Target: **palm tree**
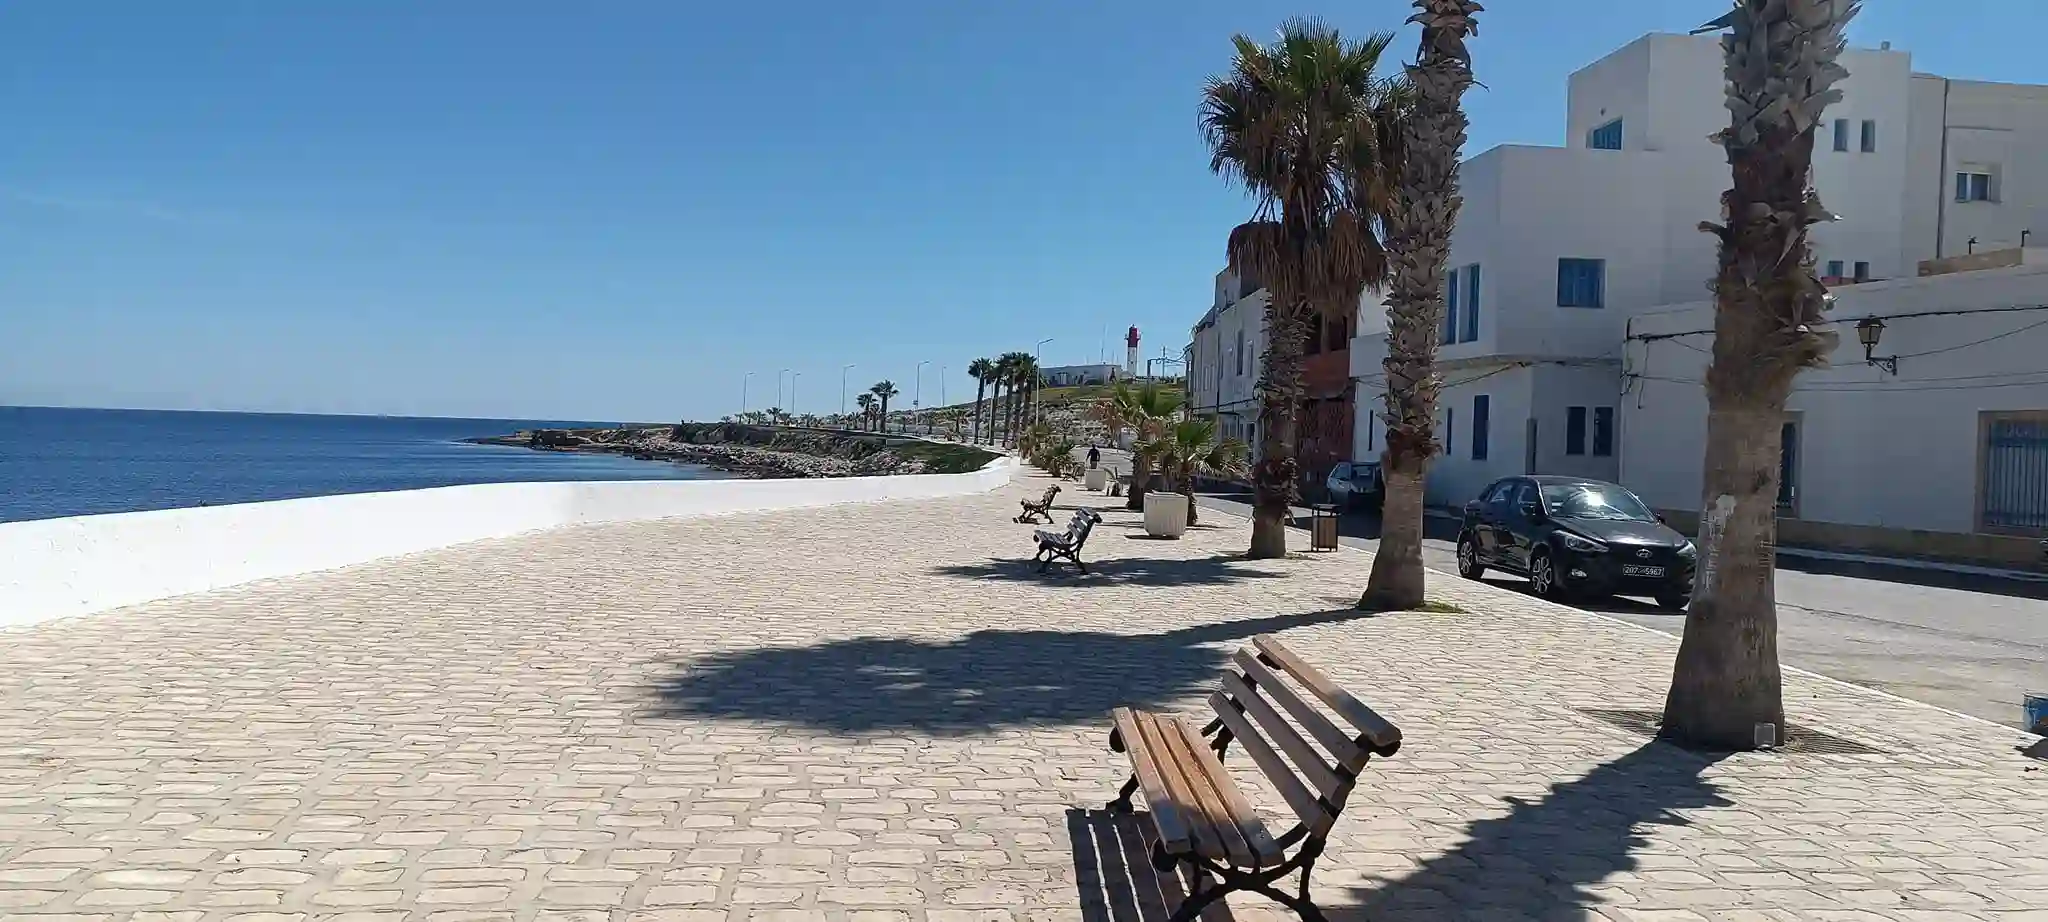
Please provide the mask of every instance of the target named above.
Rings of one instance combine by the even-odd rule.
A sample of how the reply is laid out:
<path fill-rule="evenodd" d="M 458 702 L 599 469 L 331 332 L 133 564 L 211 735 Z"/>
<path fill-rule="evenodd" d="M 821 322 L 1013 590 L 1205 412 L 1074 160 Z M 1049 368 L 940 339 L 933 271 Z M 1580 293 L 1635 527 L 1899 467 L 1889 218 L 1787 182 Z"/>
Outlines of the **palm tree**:
<path fill-rule="evenodd" d="M 1013 432 L 1032 424 L 1032 399 L 1038 387 L 1039 366 L 1036 358 L 1028 353 L 1018 352 L 1013 362 L 1011 384 L 1013 396 L 1014 413 Z M 1022 395 L 1021 403 L 1015 398 L 1021 388 Z"/>
<path fill-rule="evenodd" d="M 985 390 L 995 372 L 995 361 L 984 357 L 975 359 L 967 365 L 967 371 L 977 382 L 977 395 L 974 408 L 975 429 L 979 428 Z"/>
<path fill-rule="evenodd" d="M 1199 474 L 1213 474 L 1226 477 L 1243 476 L 1249 447 L 1237 439 L 1220 439 L 1217 424 L 1213 419 L 1195 418 L 1178 421 L 1151 443 L 1147 451 L 1169 474 L 1175 486 L 1186 499 L 1188 522 L 1193 525 L 1197 520 L 1197 509 L 1194 496 L 1194 479 Z"/>
<path fill-rule="evenodd" d="M 879 403 L 879 411 L 882 430 L 887 431 L 889 401 L 901 393 L 892 381 L 885 380 L 875 383 L 869 390 L 876 397 Z"/>
<path fill-rule="evenodd" d="M 1263 46 L 1242 35 L 1234 37 L 1236 54 L 1229 73 L 1210 79 L 1204 90 L 1199 119 L 1212 153 L 1210 169 L 1243 185 L 1257 200 L 1253 218 L 1232 231 L 1227 248 L 1232 272 L 1264 281 L 1269 291 L 1266 352 L 1259 379 L 1261 452 L 1253 477 L 1256 498 L 1250 556 L 1258 559 L 1285 556 L 1285 525 L 1296 488 L 1295 431 L 1303 399 L 1302 371 L 1305 341 L 1314 320 L 1355 311 L 1363 289 L 1384 279 L 1388 264 L 1375 227 L 1386 203 L 1371 196 L 1388 188 L 1391 164 L 1384 121 L 1401 94 L 1399 83 L 1375 74 L 1392 34 L 1380 32 L 1352 42 L 1316 19 L 1286 21 L 1276 42 Z"/>
<path fill-rule="evenodd" d="M 1149 487 L 1153 469 L 1151 444 L 1164 435 L 1183 406 L 1182 392 L 1168 390 L 1153 380 L 1134 388 L 1122 380 L 1114 386 L 1106 407 L 1098 412 L 1098 417 L 1113 433 L 1132 432 L 1132 478 L 1126 509 L 1142 510 L 1144 496 Z"/>
<path fill-rule="evenodd" d="M 1018 370 L 1021 363 L 1031 359 L 1030 353 L 1013 351 L 1001 355 L 997 360 L 997 367 L 1001 385 L 1009 390 L 1009 399 L 1003 408 L 1003 444 L 1012 444 L 1017 431 L 1018 408 L 1017 404 L 1020 381 Z"/>
<path fill-rule="evenodd" d="M 1732 167 L 1732 188 L 1723 195 L 1723 224 L 1701 223 L 1719 241 L 1713 352 L 1706 378 L 1708 414 L 1696 585 L 1665 706 L 1661 734 L 1688 744 L 1725 749 L 1748 749 L 1783 741 L 1784 714 L 1773 575 L 1776 497 L 1779 489 L 1782 422 L 1789 393 L 1799 372 L 1823 363 L 1836 344 L 1835 334 L 1821 329 L 1830 298 L 1814 273 L 1808 228 L 1830 219 L 1810 184 L 1816 128 L 1826 107 L 1844 98 L 1837 85 L 1848 73 L 1839 63 L 1846 25 L 1860 10 L 1854 0 L 1737 0 L 1732 11 L 1701 30 L 1729 29 L 1722 41 L 1731 125 L 1716 135 Z M 1762 738 L 1765 724 L 1773 726 L 1776 739 Z"/>
<path fill-rule="evenodd" d="M 870 392 L 864 392 L 857 395 L 855 402 L 860 409 L 863 422 L 872 421 L 872 411 L 876 403 L 876 396 Z"/>
<path fill-rule="evenodd" d="M 769 425 L 780 425 L 784 412 L 778 407 L 771 407 L 766 412 Z"/>

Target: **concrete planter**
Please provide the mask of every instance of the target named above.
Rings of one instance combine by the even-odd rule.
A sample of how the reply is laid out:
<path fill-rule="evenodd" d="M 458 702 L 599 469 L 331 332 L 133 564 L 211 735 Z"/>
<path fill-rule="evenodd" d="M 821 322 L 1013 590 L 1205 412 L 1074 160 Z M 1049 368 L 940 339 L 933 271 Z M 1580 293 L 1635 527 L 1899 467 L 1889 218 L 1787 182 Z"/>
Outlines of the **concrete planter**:
<path fill-rule="evenodd" d="M 1188 528 L 1187 498 L 1178 493 L 1159 491 L 1148 491 L 1144 498 L 1144 524 L 1147 534 L 1155 537 L 1176 539 L 1181 537 Z"/>
<path fill-rule="evenodd" d="M 1107 469 L 1098 467 L 1086 471 L 1084 475 L 1084 485 L 1086 489 L 1099 492 L 1106 489 L 1109 473 Z"/>

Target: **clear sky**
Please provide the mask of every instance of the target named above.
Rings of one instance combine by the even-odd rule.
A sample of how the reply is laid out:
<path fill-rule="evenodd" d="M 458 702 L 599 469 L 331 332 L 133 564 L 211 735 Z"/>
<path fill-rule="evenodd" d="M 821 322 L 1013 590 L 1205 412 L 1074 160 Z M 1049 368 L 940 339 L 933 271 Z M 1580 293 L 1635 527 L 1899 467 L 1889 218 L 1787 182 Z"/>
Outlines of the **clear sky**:
<path fill-rule="evenodd" d="M 836 411 L 842 364 L 857 387 L 887 376 L 910 398 L 921 359 L 926 399 L 972 397 L 965 362 L 1048 338 L 1046 365 L 1120 357 L 1122 328 L 1141 326 L 1147 355 L 1179 350 L 1208 302 L 1227 230 L 1249 212 L 1246 198 L 1211 175 L 1193 116 L 1202 79 L 1226 66 L 1233 31 L 1264 38 L 1288 15 L 1320 14 L 1349 32 L 1397 28 L 1408 11 L 1403 1 L 1079 0 L 700 3 L 680 0 L 396 2 L 19 2 L 0 4 L 0 403 L 649 420 L 735 412 L 747 370 L 755 409 L 774 402 L 778 369 L 799 369 L 798 410 Z M 1583 0 L 1496 0 L 1473 47 L 1482 87 L 1469 96 L 1473 152 L 1504 142 L 1561 144 L 1566 75 L 1645 31 L 1683 31 L 1723 12 L 1720 0 L 1657 0 L 1589 5 Z M 2043 0 L 1869 0 L 1852 39 L 1912 50 L 1916 69 L 1969 78 L 2048 83 L 2035 42 L 2048 22 Z"/>

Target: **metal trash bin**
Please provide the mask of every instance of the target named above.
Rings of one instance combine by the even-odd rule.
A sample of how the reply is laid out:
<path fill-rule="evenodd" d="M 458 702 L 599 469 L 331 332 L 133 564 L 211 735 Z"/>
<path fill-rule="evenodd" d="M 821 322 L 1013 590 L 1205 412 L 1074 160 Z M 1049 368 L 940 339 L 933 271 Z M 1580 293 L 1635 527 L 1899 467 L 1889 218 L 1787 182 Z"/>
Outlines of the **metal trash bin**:
<path fill-rule="evenodd" d="M 2025 724 L 2034 733 L 2048 736 L 2048 693 L 2030 693 L 2024 695 Z"/>
<path fill-rule="evenodd" d="M 1310 534 L 1311 538 L 1311 551 L 1333 551 L 1339 548 L 1338 507 L 1332 504 L 1318 504 L 1311 506 Z"/>

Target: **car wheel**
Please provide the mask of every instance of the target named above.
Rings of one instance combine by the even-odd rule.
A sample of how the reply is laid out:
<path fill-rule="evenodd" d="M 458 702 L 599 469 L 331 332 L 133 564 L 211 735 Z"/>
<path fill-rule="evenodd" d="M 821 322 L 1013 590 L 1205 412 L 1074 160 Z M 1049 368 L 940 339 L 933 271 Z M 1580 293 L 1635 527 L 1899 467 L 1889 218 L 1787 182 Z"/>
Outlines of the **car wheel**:
<path fill-rule="evenodd" d="M 1480 580 L 1486 569 L 1478 562 L 1476 542 L 1468 535 L 1460 540 L 1456 548 L 1458 573 L 1461 577 L 1472 580 Z"/>
<path fill-rule="evenodd" d="M 1537 550 L 1531 557 L 1528 576 L 1532 593 L 1539 597 L 1552 600 L 1562 599 L 1564 593 L 1549 553 L 1543 550 Z"/>
<path fill-rule="evenodd" d="M 1689 604 L 1691 600 L 1689 594 L 1671 593 L 1662 593 L 1655 597 L 1656 604 L 1662 609 L 1674 611 L 1684 610 Z"/>

